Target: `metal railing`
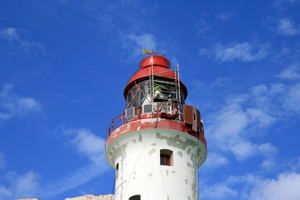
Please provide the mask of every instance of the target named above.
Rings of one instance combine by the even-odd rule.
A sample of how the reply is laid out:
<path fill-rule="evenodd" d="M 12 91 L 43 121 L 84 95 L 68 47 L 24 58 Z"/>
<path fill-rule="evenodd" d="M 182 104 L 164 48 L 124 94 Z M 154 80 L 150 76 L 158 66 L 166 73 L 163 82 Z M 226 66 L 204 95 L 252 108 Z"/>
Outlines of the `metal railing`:
<path fill-rule="evenodd" d="M 135 108 L 135 115 L 128 118 L 125 117 L 125 110 L 122 111 L 122 113 L 113 119 L 112 119 L 108 129 L 108 136 L 116 129 L 121 126 L 125 124 L 126 124 L 134 119 L 138 119 L 143 115 L 148 115 L 147 118 L 169 118 L 178 120 L 183 121 L 183 108 L 181 108 L 180 104 L 172 101 L 172 105 L 168 104 L 168 102 L 166 101 L 161 101 L 163 102 L 158 102 L 153 105 L 153 108 L 152 113 L 144 113 L 143 111 L 143 107 L 140 106 Z"/>

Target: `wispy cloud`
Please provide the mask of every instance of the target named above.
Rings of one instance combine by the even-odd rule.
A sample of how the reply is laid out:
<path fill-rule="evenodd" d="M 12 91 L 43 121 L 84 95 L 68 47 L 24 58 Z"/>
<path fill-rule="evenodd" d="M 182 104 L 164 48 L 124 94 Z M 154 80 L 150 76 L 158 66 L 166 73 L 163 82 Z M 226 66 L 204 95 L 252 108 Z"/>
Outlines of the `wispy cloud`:
<path fill-rule="evenodd" d="M 284 19 L 279 20 L 278 25 L 276 29 L 278 34 L 280 34 L 286 36 L 293 36 L 300 33 L 300 25 L 296 26 L 294 22 L 287 18 L 282 18 Z"/>
<path fill-rule="evenodd" d="M 225 99 L 225 104 L 217 111 L 207 115 L 206 126 L 207 138 L 213 142 L 213 150 L 220 151 L 225 155 L 230 152 L 230 153 L 234 154 L 237 160 L 242 161 L 256 155 L 261 155 L 265 160 L 261 167 L 266 168 L 271 165 L 272 160 L 277 153 L 278 149 L 273 145 L 269 143 L 261 143 L 255 142 L 250 138 L 257 137 L 258 132 L 262 133 L 270 127 L 276 122 L 280 120 L 285 120 L 300 113 L 300 95 L 299 68 L 298 64 L 293 64 L 281 72 L 276 76 L 280 80 L 268 85 L 264 84 L 258 85 L 251 88 L 245 93 L 227 96 Z M 279 81 L 284 80 L 283 83 Z"/>
<path fill-rule="evenodd" d="M 200 36 L 204 36 L 207 31 L 211 29 L 210 27 L 205 20 L 201 19 L 198 23 L 199 23 L 199 28 L 198 33 Z"/>
<path fill-rule="evenodd" d="M 287 93 L 285 94 L 284 99 L 283 107 L 291 111 L 295 111 L 296 113 L 300 113 L 300 103 L 299 105 L 300 99 L 300 83 L 298 83 L 298 84 L 290 86 L 288 89 Z"/>
<path fill-rule="evenodd" d="M 3 199 L 8 198 L 12 196 L 12 191 L 9 189 L 5 187 L 0 185 L 0 198 Z"/>
<path fill-rule="evenodd" d="M 83 184 L 88 182 L 98 176 L 102 174 L 105 170 L 105 168 L 102 168 L 95 164 L 88 164 L 72 172 L 71 173 L 71 174 L 54 181 L 49 184 L 45 185 L 42 190 L 38 193 L 39 195 L 40 196 L 46 198 L 44 197 L 54 196 L 62 193 L 69 190 L 77 187 Z"/>
<path fill-rule="evenodd" d="M 100 175 L 109 168 L 105 158 L 105 140 L 97 136 L 88 130 L 86 129 L 67 129 L 62 131 L 66 138 L 66 144 L 70 145 L 76 151 L 81 155 L 88 158 L 89 162 L 87 164 L 80 168 L 59 179 L 47 184 L 41 184 L 40 179 L 41 176 L 36 172 L 30 171 L 24 174 L 19 175 L 11 170 L 5 175 L 5 179 L 8 180 L 8 186 L 0 185 L 0 199 L 7 199 L 25 197 L 39 197 L 46 198 L 50 196 L 54 196 L 61 193 L 74 188 L 87 182 Z"/>
<path fill-rule="evenodd" d="M 274 167 L 275 165 L 276 167 L 276 162 L 272 159 L 268 159 L 270 158 L 266 159 L 265 159 L 260 166 L 262 168 L 269 171 L 273 169 Z"/>
<path fill-rule="evenodd" d="M 41 176 L 36 173 L 31 171 L 17 178 L 17 180 L 13 186 L 14 190 L 15 196 L 19 197 L 23 196 L 24 197 L 32 196 L 36 196 L 40 186 L 39 179 L 39 177 Z"/>
<path fill-rule="evenodd" d="M 226 21 L 232 18 L 234 14 L 233 12 L 229 12 L 225 13 L 221 13 L 217 15 L 217 19 L 220 19 L 222 21 Z"/>
<path fill-rule="evenodd" d="M 206 131 L 210 133 L 207 137 L 211 137 L 211 139 L 215 144 L 214 146 L 221 150 L 225 152 L 231 152 L 235 155 L 237 159 L 241 161 L 252 156 L 259 154 L 266 155 L 269 151 L 276 152 L 276 148 L 270 144 L 255 144 L 250 141 L 246 135 L 246 132 L 252 132 L 251 129 L 256 128 L 264 128 L 269 126 L 274 123 L 275 119 L 267 114 L 261 110 L 256 108 L 244 108 L 242 102 L 246 100 L 239 96 L 235 98 L 228 100 L 229 104 L 217 112 L 210 115 L 208 121 L 207 119 L 208 124 L 206 127 Z"/>
<path fill-rule="evenodd" d="M 0 152 L 0 169 L 1 169 L 5 166 L 6 162 L 5 158 L 4 153 Z"/>
<path fill-rule="evenodd" d="M 46 196 L 51 196 L 59 194 L 70 189 L 74 188 L 87 182 L 100 175 L 108 169 L 108 165 L 106 161 L 105 154 L 105 140 L 97 136 L 90 131 L 86 129 L 80 128 L 82 129 L 67 129 L 63 130 L 64 135 L 68 138 L 67 140 L 67 144 L 71 145 L 77 152 L 83 156 L 87 157 L 89 159 L 89 163 L 66 176 L 61 178 L 62 179 L 56 180 L 50 184 L 45 186 L 41 195 Z"/>
<path fill-rule="evenodd" d="M 123 49 L 126 49 L 130 51 L 132 57 L 135 57 L 142 54 L 141 53 L 142 49 L 145 48 L 154 50 L 156 41 L 154 36 L 150 34 L 142 34 L 140 35 L 130 34 L 124 37 L 122 42 L 123 44 Z"/>
<path fill-rule="evenodd" d="M 199 194 L 201 198 L 216 199 L 238 199 L 261 200 L 282 200 L 286 199 L 297 200 L 300 198 L 299 181 L 300 183 L 300 174 L 295 172 L 287 172 L 278 174 L 277 178 L 272 179 L 261 176 L 258 176 L 250 173 L 240 176 L 230 176 L 224 181 L 216 184 L 210 185 L 206 182 L 200 182 L 199 184 L 202 189 Z"/>
<path fill-rule="evenodd" d="M 300 79 L 300 74 L 297 72 L 300 71 L 300 65 L 298 64 L 294 64 L 292 65 L 286 69 L 281 72 L 277 77 L 281 78 L 282 79 L 291 80 L 295 80 Z"/>
<path fill-rule="evenodd" d="M 300 0 L 278 0 L 274 3 L 277 3 L 278 6 L 279 4 L 284 2 L 293 3 L 298 1 Z"/>
<path fill-rule="evenodd" d="M 64 133 L 73 138 L 70 141 L 70 142 L 80 154 L 84 154 L 83 155 L 88 157 L 92 162 L 98 164 L 98 165 L 102 165 L 104 160 L 105 148 L 105 140 L 93 134 L 93 133 L 86 129 L 67 129 L 69 130 L 64 130 Z"/>
<path fill-rule="evenodd" d="M 205 185 L 206 184 L 200 185 L 201 190 L 199 194 L 199 198 L 202 199 L 226 199 L 226 198 L 230 199 L 230 197 L 234 197 L 238 196 L 238 192 L 235 190 L 228 187 L 227 185 L 220 183 L 221 184 L 217 184 L 209 186 Z"/>
<path fill-rule="evenodd" d="M 0 120 L 6 120 L 10 119 L 15 116 L 22 116 L 27 115 L 33 113 L 39 113 L 41 110 L 41 106 L 39 102 L 35 99 L 30 97 L 23 97 L 18 95 L 14 93 L 12 89 L 12 85 L 6 84 L 4 86 L 2 91 L 0 91 Z"/>
<path fill-rule="evenodd" d="M 264 58 L 270 54 L 271 52 L 271 45 L 267 43 L 263 44 L 251 44 L 247 42 L 239 43 L 235 42 L 227 45 L 222 45 L 218 43 L 214 44 L 210 49 L 200 49 L 199 53 L 200 57 L 204 55 L 210 57 L 208 58 L 213 58 L 220 61 L 221 62 L 226 62 L 235 60 L 239 60 L 243 62 L 248 62 L 260 60 Z"/>
<path fill-rule="evenodd" d="M 229 162 L 227 158 L 223 155 L 219 153 L 213 152 L 209 152 L 206 160 L 205 163 L 204 167 L 207 169 L 211 169 L 225 165 L 229 164 Z M 200 169 L 203 170 L 203 168 Z"/>
<path fill-rule="evenodd" d="M 251 192 L 249 198 L 251 200 L 281 200 L 285 199 L 294 200 L 298 200 L 300 197 L 299 182 L 300 184 L 300 174 L 294 173 L 284 173 L 279 175 L 277 179 L 269 179 L 258 181 L 257 181 L 255 186 L 253 190 Z"/>
<path fill-rule="evenodd" d="M 282 18 L 284 19 L 279 20 L 278 25 L 276 29 L 278 34 L 288 36 L 293 36 L 299 33 L 300 33 L 300 26 L 297 27 L 294 22 L 287 18 Z"/>
<path fill-rule="evenodd" d="M 8 29 L 3 29 L 0 33 L 0 35 L 2 39 L 10 41 L 10 42 L 14 40 L 19 40 L 19 38 L 17 34 L 15 29 L 13 28 L 6 28 Z"/>
<path fill-rule="evenodd" d="M 14 28 L 5 28 L 7 29 L 3 29 L 0 33 L 0 35 L 3 40 L 7 40 L 7 41 L 11 42 L 15 41 L 20 44 L 20 45 L 25 52 L 39 51 L 40 52 L 43 54 L 45 54 L 45 50 L 43 44 L 39 43 L 40 42 L 29 41 L 26 39 L 21 38 L 17 33 L 17 30 Z"/>
<path fill-rule="evenodd" d="M 219 77 L 209 86 L 212 88 L 216 86 L 223 86 L 227 84 L 229 80 L 228 78 L 224 77 Z"/>
<path fill-rule="evenodd" d="M 9 181 L 9 186 L 7 187 L 3 186 L 5 185 L 0 185 L 0 199 L 10 199 L 14 198 L 14 199 L 22 197 L 33 197 L 37 195 L 38 195 L 38 191 L 40 190 L 40 182 L 39 184 L 40 175 L 32 171 L 30 171 L 24 174 L 20 175 L 19 175 L 14 172 L 9 172 L 5 175 L 5 179 Z"/>
<path fill-rule="evenodd" d="M 278 8 L 283 9 L 281 8 L 285 5 L 283 4 L 288 5 L 293 5 L 295 3 L 300 2 L 299 0 L 277 0 L 274 2 L 274 6 Z"/>

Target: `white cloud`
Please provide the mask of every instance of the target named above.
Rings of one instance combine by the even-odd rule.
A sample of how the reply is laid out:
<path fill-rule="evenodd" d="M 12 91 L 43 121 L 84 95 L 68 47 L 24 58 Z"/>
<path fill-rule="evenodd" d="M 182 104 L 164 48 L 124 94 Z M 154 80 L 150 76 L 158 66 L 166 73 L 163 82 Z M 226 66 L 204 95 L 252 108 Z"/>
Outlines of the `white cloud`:
<path fill-rule="evenodd" d="M 225 104 L 216 112 L 209 114 L 206 120 L 206 132 L 210 133 L 205 136 L 213 142 L 212 148 L 217 151 L 221 150 L 224 153 L 233 153 L 238 161 L 242 161 L 248 158 L 259 154 L 265 158 L 272 159 L 277 153 L 278 149 L 270 143 L 261 143 L 253 142 L 252 138 L 257 136 L 276 122 L 280 120 L 287 120 L 287 117 L 300 113 L 300 83 L 298 77 L 299 75 L 297 71 L 299 68 L 297 64 L 294 64 L 281 72 L 277 77 L 294 82 L 284 83 L 270 83 L 270 85 L 263 84 L 250 88 L 246 93 L 230 96 L 225 99 Z M 270 160 L 261 165 L 265 168 L 270 164 Z"/>
<path fill-rule="evenodd" d="M 14 40 L 19 40 L 19 38 L 17 34 L 15 29 L 13 28 L 6 28 L 8 29 L 3 29 L 0 33 L 0 37 L 1 35 L 2 39 L 10 41 L 10 42 Z"/>
<path fill-rule="evenodd" d="M 300 78 L 300 74 L 298 72 L 300 69 L 300 68 L 299 64 L 294 64 L 292 65 L 286 69 L 281 72 L 277 77 L 282 78 L 280 79 L 293 80 L 299 80 Z"/>
<path fill-rule="evenodd" d="M 61 178 L 50 183 L 41 185 L 39 181 L 40 175 L 32 171 L 26 173 L 21 175 L 17 175 L 16 173 L 11 171 L 6 174 L 6 179 L 10 182 L 5 186 L 0 184 L 0 199 L 8 199 L 24 197 L 40 197 L 45 198 L 59 194 L 66 191 L 74 188 L 87 182 L 100 175 L 109 168 L 109 166 L 106 161 L 105 154 L 105 140 L 97 136 L 91 132 L 85 129 L 69 129 L 63 131 L 64 135 L 68 137 L 67 144 L 68 144 L 75 148 L 76 151 L 82 155 L 87 157 L 90 162 L 74 171 Z M 1 162 L 1 156 L 0 159 Z"/>
<path fill-rule="evenodd" d="M 211 88 L 215 86 L 222 86 L 226 85 L 229 80 L 229 79 L 225 77 L 226 78 L 219 77 L 211 84 Z"/>
<path fill-rule="evenodd" d="M 87 157 L 90 162 L 86 165 L 50 184 L 45 186 L 43 192 L 43 196 L 52 196 L 63 192 L 76 187 L 85 183 L 100 175 L 109 168 L 109 166 L 106 161 L 105 154 L 105 140 L 97 136 L 88 130 L 84 129 L 68 129 L 62 131 L 68 138 L 68 144 L 75 148 L 76 151 L 82 155 Z"/>
<path fill-rule="evenodd" d="M 226 99 L 226 105 L 218 111 L 208 115 L 206 130 L 208 133 L 207 138 L 214 142 L 213 148 L 220 150 L 224 153 L 230 152 L 234 154 L 237 160 L 242 161 L 255 155 L 269 156 L 269 155 L 277 153 L 277 148 L 270 144 L 266 143 L 260 144 L 251 142 L 250 138 L 257 136 L 257 133 L 269 127 L 276 122 L 276 118 L 272 116 L 268 113 L 269 109 L 265 109 L 265 105 L 269 103 L 269 98 L 264 97 L 266 93 L 268 93 L 269 87 L 262 85 L 250 89 L 248 94 L 235 95 Z"/>
<path fill-rule="evenodd" d="M 234 197 L 238 199 L 261 200 L 283 200 L 287 199 L 292 200 L 296 200 L 300 199 L 300 174 L 293 172 L 280 173 L 282 174 L 277 175 L 277 178 L 267 178 L 259 176 L 252 174 L 247 174 L 240 176 L 230 176 L 224 181 L 213 185 L 209 185 L 206 183 L 200 183 L 200 188 L 202 188 L 199 193 L 202 198 L 211 199 L 233 199 Z M 263 163 L 269 170 L 274 163 L 270 160 L 266 160 L 267 161 Z M 235 190 L 236 186 L 240 188 L 239 190 Z"/>
<path fill-rule="evenodd" d="M 26 115 L 32 113 L 37 113 L 41 111 L 41 106 L 39 102 L 36 99 L 28 97 L 22 97 L 15 94 L 12 90 L 12 85 L 5 84 L 2 91 L 0 91 L 0 120 L 7 120 L 15 116 L 21 116 Z"/>
<path fill-rule="evenodd" d="M 300 174 L 294 173 L 286 173 L 282 174 L 279 174 L 278 178 L 276 179 L 269 179 L 261 181 L 258 181 L 254 188 L 251 192 L 249 199 L 252 200 L 287 200 L 285 199 L 292 200 L 299 200 L 300 198 Z"/>
<path fill-rule="evenodd" d="M 8 29 L 3 29 L 0 33 L 1 38 L 5 40 L 8 40 L 9 42 L 16 41 L 20 44 L 22 48 L 25 52 L 29 52 L 38 51 L 42 53 L 43 54 L 45 54 L 45 50 L 43 44 L 42 44 L 38 42 L 32 42 L 34 41 L 29 42 L 29 41 L 20 37 L 17 33 L 16 29 L 14 28 L 6 28 Z"/>
<path fill-rule="evenodd" d="M 7 187 L 3 186 L 5 185 L 0 185 L 0 199 L 7 199 L 27 197 L 33 197 L 37 195 L 40 189 L 40 185 L 39 181 L 40 175 L 32 171 L 30 171 L 22 175 L 18 175 L 14 172 L 8 172 L 6 175 L 6 179 L 9 180 L 9 186 Z"/>
<path fill-rule="evenodd" d="M 268 178 L 248 173 L 244 175 L 238 176 L 229 176 L 225 181 L 209 186 L 207 183 L 203 184 L 204 188 L 204 195 L 210 199 L 217 199 L 221 198 L 225 199 L 229 199 L 233 197 L 233 193 L 237 199 L 262 200 L 282 200 L 289 199 L 293 200 L 300 199 L 300 174 L 293 171 L 287 172 L 278 174 L 275 178 Z M 274 168 L 275 162 L 270 159 L 265 159 L 261 166 L 262 167 L 267 170 Z M 217 188 L 224 191 L 230 191 L 227 193 L 221 193 L 222 195 L 218 194 Z M 237 187 L 241 189 L 236 190 L 232 189 Z M 215 190 L 216 194 L 213 194 Z"/>
<path fill-rule="evenodd" d="M 67 134 L 71 134 L 75 137 L 70 141 L 73 146 L 74 144 L 74 146 L 78 152 L 86 156 L 93 162 L 97 164 L 102 165 L 104 157 L 105 151 L 105 140 L 95 135 L 88 130 L 84 129 L 71 129 L 63 131 Z"/>
<path fill-rule="evenodd" d="M 252 97 L 251 101 L 255 106 L 261 110 L 266 113 L 272 113 L 273 117 L 264 116 L 262 112 L 260 115 L 261 119 L 261 125 L 271 123 L 277 118 L 282 120 L 284 116 L 285 117 L 290 116 L 300 112 L 300 106 L 298 102 L 300 102 L 300 83 L 298 82 L 285 83 L 287 84 L 279 83 L 271 83 L 270 86 L 262 85 L 257 86 L 252 88 L 250 93 Z M 286 75 L 283 76 L 281 75 L 286 73 L 280 73 L 280 77 L 284 78 L 287 80 L 293 80 L 295 76 Z"/>
<path fill-rule="evenodd" d="M 32 196 L 30 197 L 36 196 L 37 193 L 39 189 L 39 185 L 40 185 L 38 180 L 40 176 L 36 173 L 31 171 L 27 173 L 26 174 L 19 177 L 18 178 L 14 185 L 14 193 L 16 197 L 27 197 Z"/>
<path fill-rule="evenodd" d="M 247 42 L 239 43 L 235 42 L 224 46 L 218 43 L 214 45 L 213 45 L 211 49 L 200 49 L 199 54 L 200 55 L 205 55 L 209 57 L 213 56 L 215 59 L 220 61 L 221 62 L 226 62 L 236 60 L 234 59 L 239 60 L 243 62 L 248 62 L 260 60 L 264 58 L 271 53 L 271 45 L 266 43 L 267 44 L 251 44 Z"/>
<path fill-rule="evenodd" d="M 203 35 L 206 31 L 210 30 L 210 28 L 207 23 L 208 22 L 205 22 L 202 18 L 199 22 L 199 29 L 198 33 L 199 35 Z"/>
<path fill-rule="evenodd" d="M 25 52 L 29 52 L 38 51 L 42 53 L 42 54 L 46 54 L 45 51 L 43 44 L 38 42 L 34 42 L 22 41 L 21 44 L 21 46 Z"/>
<path fill-rule="evenodd" d="M 274 160 L 270 159 L 265 159 L 267 160 L 264 160 L 260 166 L 260 167 L 269 171 L 275 168 L 276 166 L 276 164 Z"/>
<path fill-rule="evenodd" d="M 271 87 L 269 91 L 271 95 L 276 95 L 283 94 L 285 92 L 286 88 L 285 84 L 279 83 L 273 83 L 272 82 Z"/>
<path fill-rule="evenodd" d="M 222 155 L 218 153 L 213 152 L 209 152 L 207 156 L 207 158 L 205 162 L 205 168 L 210 169 L 218 167 L 229 164 L 229 162 L 226 157 L 225 157 Z M 201 169 L 202 171 L 202 168 Z"/>
<path fill-rule="evenodd" d="M 5 157 L 3 153 L 1 151 L 0 154 L 0 169 L 4 167 L 6 163 Z"/>
<path fill-rule="evenodd" d="M 257 150 L 256 145 L 255 145 L 250 142 L 240 141 L 230 147 L 230 149 L 235 155 L 237 159 L 237 160 L 242 161 L 247 158 L 253 156 L 257 153 Z"/>
<path fill-rule="evenodd" d="M 284 100 L 283 107 L 289 110 L 294 111 L 298 113 L 300 112 L 300 83 L 293 85 L 288 89 L 287 93 L 284 98 Z"/>
<path fill-rule="evenodd" d="M 221 14 L 217 15 L 217 19 L 220 19 L 222 21 L 226 21 L 230 19 L 231 19 L 234 14 L 233 12 L 229 12 L 225 13 L 219 13 Z"/>
<path fill-rule="evenodd" d="M 285 18 L 281 19 L 278 23 L 277 29 L 277 33 L 285 36 L 293 36 L 300 33 L 300 26 L 296 27 L 296 25 L 291 20 L 287 18 Z"/>
<path fill-rule="evenodd" d="M 12 191 L 7 188 L 3 186 L 0 186 L 0 196 L 1 200 L 3 197 L 5 199 L 6 197 L 6 199 L 12 196 Z"/>
<path fill-rule="evenodd" d="M 205 185 L 199 187 L 201 188 L 199 194 L 199 199 L 229 199 L 232 197 L 236 197 L 238 194 L 238 192 L 234 190 L 229 188 L 229 187 L 224 184 L 218 184 L 210 186 L 209 187 Z"/>
<path fill-rule="evenodd" d="M 277 153 L 278 149 L 276 147 L 269 143 L 264 143 L 266 144 L 262 144 L 258 146 L 258 148 L 259 152 L 263 153 L 266 157 L 270 158 L 273 154 L 273 156 Z"/>
<path fill-rule="evenodd" d="M 282 3 L 288 2 L 286 3 L 291 3 L 291 4 L 296 2 L 300 0 L 278 0 L 276 1 L 275 2 L 275 6 L 282 6 Z"/>
<path fill-rule="evenodd" d="M 272 156 L 276 155 L 277 151 L 277 148 L 274 146 L 270 144 L 262 144 L 260 145 L 245 141 L 242 141 L 238 142 L 231 147 L 230 148 L 233 153 L 234 153 L 237 159 L 237 160 L 242 161 L 249 157 L 260 154 L 267 157 L 268 156 Z"/>
<path fill-rule="evenodd" d="M 272 117 L 262 111 L 262 110 L 254 108 L 250 108 L 246 110 L 247 115 L 249 119 L 255 123 L 255 126 L 260 127 L 268 127 L 274 123 L 275 122 L 275 118 Z"/>
<path fill-rule="evenodd" d="M 56 180 L 49 184 L 45 185 L 41 191 L 39 196 L 42 196 L 47 197 L 57 195 L 81 185 L 90 181 L 96 177 L 102 174 L 103 174 L 103 172 L 107 170 L 107 167 L 97 165 L 97 164 L 92 163 L 84 166 L 57 180 Z"/>
<path fill-rule="evenodd" d="M 282 120 L 290 120 L 287 117 L 295 115 L 294 110 L 297 115 L 300 111 L 300 83 L 298 77 L 298 65 L 294 64 L 283 70 L 277 77 L 280 77 L 274 83 L 257 85 L 244 93 L 227 97 L 224 105 L 217 111 L 207 116 L 206 123 L 206 137 L 210 142 L 210 151 L 216 152 L 220 152 L 219 156 L 213 155 L 217 161 L 218 156 L 225 157 L 228 153 L 232 153 L 238 161 L 243 161 L 251 156 L 255 157 L 256 163 L 258 156 L 263 158 L 259 167 L 264 172 L 272 170 L 272 174 L 268 173 L 268 178 L 252 174 L 248 174 L 241 176 L 231 176 L 223 182 L 211 185 L 206 184 L 199 193 L 202 198 L 213 199 L 234 199 L 267 200 L 300 199 L 300 174 L 298 173 L 300 164 L 299 157 L 291 162 L 279 163 L 278 156 L 278 148 L 269 142 L 261 143 L 251 139 L 257 137 L 259 133 L 263 133 L 264 129 L 268 128 L 273 124 Z M 284 166 L 293 172 L 287 172 L 280 174 L 276 177 L 270 178 L 274 171 Z"/>
<path fill-rule="evenodd" d="M 154 50 L 155 44 L 155 39 L 153 35 L 149 34 L 136 35 L 134 34 L 130 34 L 124 37 L 123 38 L 123 49 L 126 49 L 130 51 L 132 57 L 137 57 L 135 56 L 141 55 L 143 47 L 144 48 Z"/>

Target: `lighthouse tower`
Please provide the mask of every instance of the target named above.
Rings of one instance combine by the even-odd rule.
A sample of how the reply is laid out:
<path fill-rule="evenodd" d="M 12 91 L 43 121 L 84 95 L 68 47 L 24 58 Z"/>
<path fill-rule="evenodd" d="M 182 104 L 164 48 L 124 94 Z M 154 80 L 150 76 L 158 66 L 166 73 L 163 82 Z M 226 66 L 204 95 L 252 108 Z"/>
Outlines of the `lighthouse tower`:
<path fill-rule="evenodd" d="M 200 113 L 195 107 L 184 104 L 188 93 L 187 89 L 179 77 L 179 67 L 172 69 L 169 60 L 155 52 L 153 54 L 143 59 L 140 63 L 139 68 L 133 75 L 125 87 L 123 95 L 126 101 L 126 106 L 119 116 L 113 119 L 108 130 L 108 138 L 106 142 L 106 158 L 109 164 L 116 170 L 115 181 L 115 200 L 198 200 L 198 178 L 197 169 L 205 162 L 207 155 L 207 147 Z M 150 50 L 144 49 L 145 53 L 152 53 Z"/>

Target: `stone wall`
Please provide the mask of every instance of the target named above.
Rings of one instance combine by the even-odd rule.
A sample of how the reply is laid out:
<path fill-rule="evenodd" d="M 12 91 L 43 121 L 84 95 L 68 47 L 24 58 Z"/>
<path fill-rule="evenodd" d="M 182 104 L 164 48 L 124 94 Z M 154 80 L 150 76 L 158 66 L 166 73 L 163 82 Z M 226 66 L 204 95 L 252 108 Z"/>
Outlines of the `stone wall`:
<path fill-rule="evenodd" d="M 18 198 L 18 200 L 40 200 L 42 199 L 32 198 Z"/>
<path fill-rule="evenodd" d="M 88 195 L 82 196 L 71 198 L 67 198 L 64 200 L 115 200 L 115 195 L 109 194 L 107 195 Z M 18 198 L 18 200 L 41 200 L 43 199 L 31 198 Z"/>
<path fill-rule="evenodd" d="M 115 196 L 111 194 L 107 194 L 109 195 L 88 195 L 77 197 L 71 198 L 67 198 L 64 200 L 115 200 Z"/>

